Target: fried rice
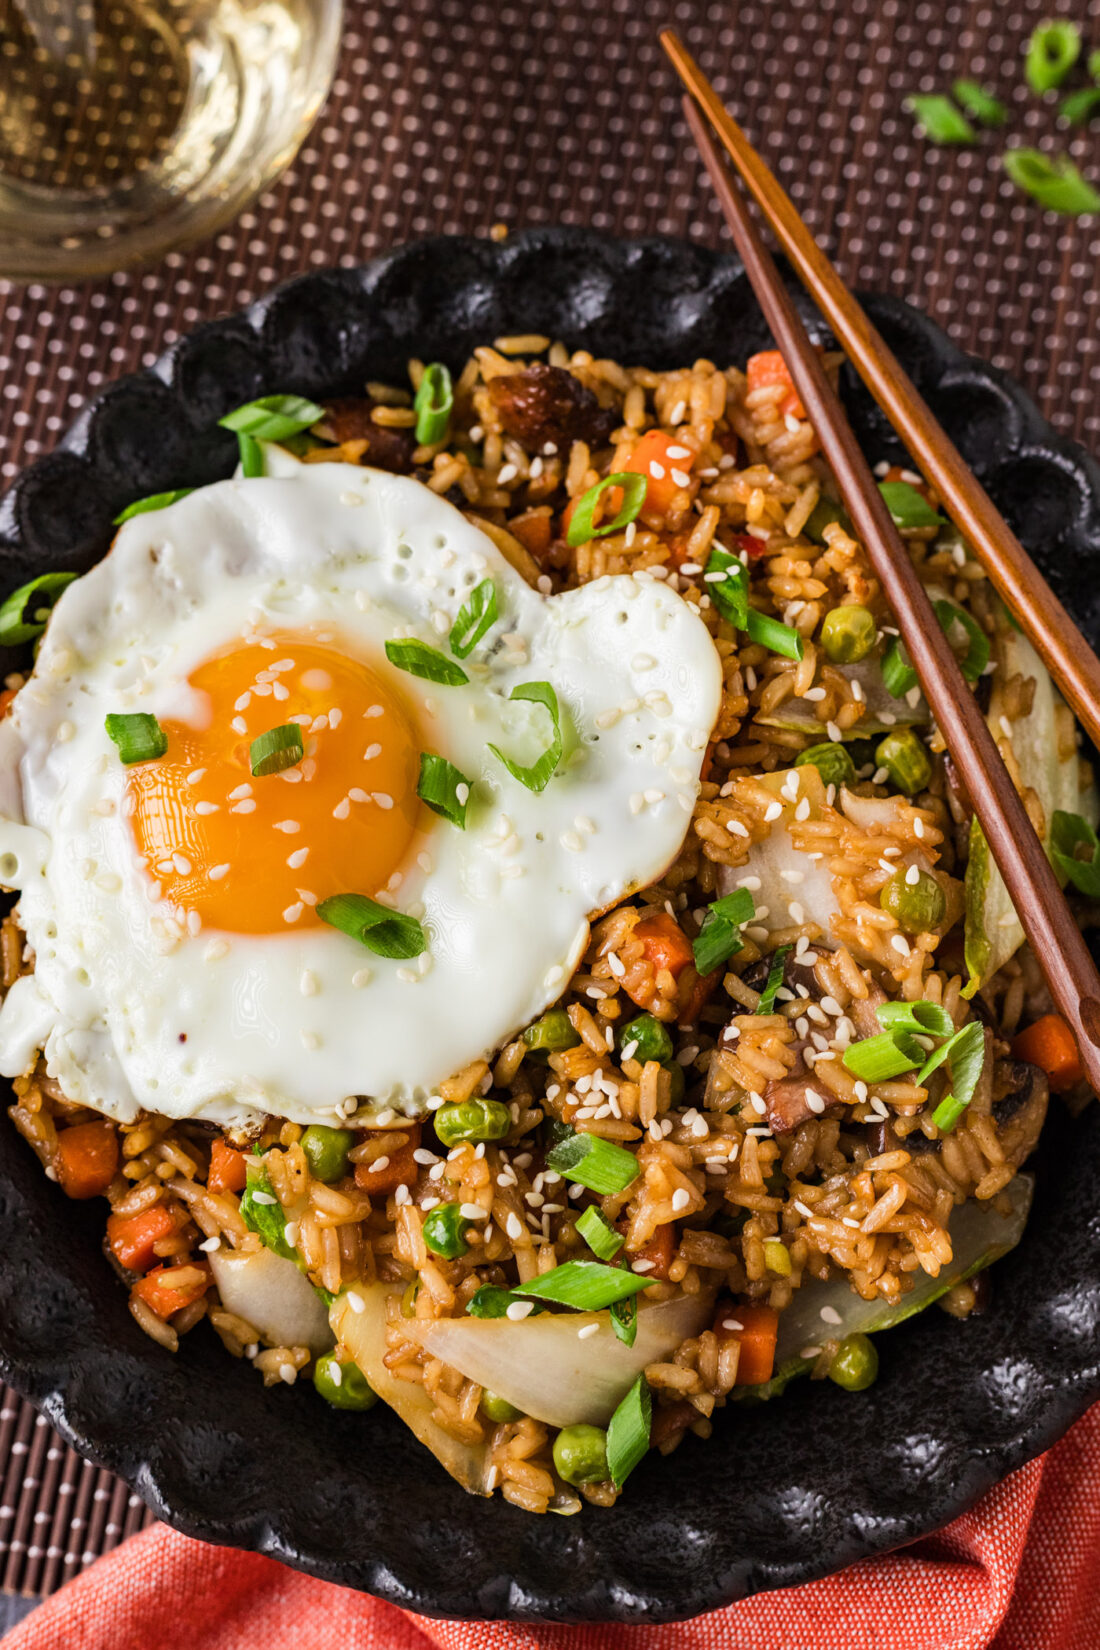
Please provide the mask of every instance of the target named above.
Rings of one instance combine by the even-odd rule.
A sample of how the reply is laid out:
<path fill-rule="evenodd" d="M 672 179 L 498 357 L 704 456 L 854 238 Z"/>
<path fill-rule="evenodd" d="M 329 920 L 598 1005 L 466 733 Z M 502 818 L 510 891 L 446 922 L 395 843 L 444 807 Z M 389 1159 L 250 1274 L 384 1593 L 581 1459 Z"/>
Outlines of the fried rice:
<path fill-rule="evenodd" d="M 946 1276 L 945 1305 L 964 1316 L 984 1292 L 958 1263 L 952 1217 L 968 1203 L 1006 1212 L 1047 1110 L 1048 1075 L 1012 1048 L 1017 1034 L 1052 1011 L 1042 974 L 1022 945 L 971 992 L 962 943 L 973 816 L 936 729 L 908 690 L 889 711 L 821 643 L 828 615 L 856 607 L 873 615 L 879 652 L 897 635 L 868 561 L 836 503 L 836 488 L 789 381 L 703 360 L 668 372 L 619 364 L 535 335 L 478 347 L 454 380 L 453 410 L 444 440 L 418 445 L 414 399 L 425 364 L 410 360 L 406 384 L 368 383 L 362 396 L 335 401 L 296 450 L 306 464 L 345 460 L 412 474 L 476 521 L 520 575 L 546 596 L 621 572 L 666 581 L 701 617 L 722 665 L 723 697 L 682 849 L 661 880 L 596 919 L 583 960 L 559 1000 L 556 1047 L 523 1032 L 442 1083 L 421 1123 L 386 1110 L 349 1124 L 353 1138 L 335 1180 L 314 1174 L 301 1125 L 274 1119 L 244 1134 L 152 1115 L 105 1127 L 115 1139 L 106 1246 L 140 1327 L 169 1352 L 205 1319 L 233 1357 L 250 1360 L 266 1385 L 291 1384 L 317 1367 L 315 1347 L 274 1341 L 222 1296 L 210 1266 L 216 1254 L 257 1255 L 270 1243 L 245 1182 L 284 1218 L 284 1241 L 312 1285 L 338 1301 L 336 1364 L 354 1361 L 354 1322 L 377 1299 L 383 1336 L 372 1381 L 462 1482 L 533 1512 L 613 1505 L 621 1489 L 606 1475 L 571 1485 L 558 1470 L 557 1426 L 503 1403 L 433 1350 L 432 1324 L 461 1318 L 484 1286 L 510 1291 L 591 1253 L 576 1221 L 591 1205 L 622 1241 L 617 1260 L 646 1282 L 642 1310 L 687 1298 L 695 1327 L 643 1368 L 654 1410 L 649 1445 L 667 1454 L 689 1431 L 705 1439 L 718 1409 L 780 1390 L 793 1369 L 828 1377 L 847 1335 L 847 1311 L 825 1306 L 788 1356 L 761 1369 L 745 1344 L 749 1314 L 778 1325 L 808 1289 L 840 1284 L 853 1301 L 889 1311 Z M 1012 734 L 1033 713 L 1034 679 L 1005 667 L 1015 629 L 978 563 L 916 475 L 892 468 L 885 473 L 931 505 L 932 523 L 901 528 L 922 580 L 981 630 L 991 662 L 975 690 L 997 695 L 998 739 L 1041 834 L 1051 829 Z M 935 1122 L 948 1069 L 863 1080 L 845 1063 L 852 1046 L 884 1030 L 875 1012 L 885 1002 L 936 1004 L 953 1026 L 982 1025 L 982 1072 L 962 1113 L 948 1128 Z M 620 528 L 570 544 L 570 509 L 608 476 L 625 474 L 640 441 L 655 431 L 664 439 L 663 498 Z M 55 1180 L 64 1132 L 101 1119 L 69 1101 L 42 1062 L 16 1082 L 12 1121 Z M 636 1174 L 622 1189 L 599 1196 L 547 1163 L 555 1140 L 594 1135 L 634 1155 Z M 704 973 L 653 939 L 676 930 L 690 953 L 713 904 L 741 886 L 757 900 L 735 951 Z M 750 604 L 797 634 L 799 658 L 774 650 L 729 621 L 708 563 L 719 548 L 747 567 Z M 483 1098 L 508 1108 L 505 1134 L 445 1145 L 433 1126 L 440 1110 Z M 879 752 L 893 722 L 917 731 L 928 771 L 907 795 Z M 762 909 L 758 851 L 783 830 L 799 868 L 778 871 L 785 910 Z M 465 1219 L 465 1251 L 449 1258 L 425 1245 L 426 1216 L 454 1204 Z M 916 928 L 898 908 L 898 877 L 935 882 L 937 922 Z M 33 966 L 14 910 L 2 928 L 3 990 Z M 839 785 L 801 755 L 827 745 L 848 754 L 850 771 Z M 664 1030 L 658 1059 L 621 1034 L 642 1015 Z M 1076 733 L 1068 710 L 1056 703 L 1054 731 L 1063 760 L 1075 759 Z M 139 1216 L 149 1237 L 140 1256 L 124 1239 Z M 821 876 L 833 907 L 823 920 Z"/>

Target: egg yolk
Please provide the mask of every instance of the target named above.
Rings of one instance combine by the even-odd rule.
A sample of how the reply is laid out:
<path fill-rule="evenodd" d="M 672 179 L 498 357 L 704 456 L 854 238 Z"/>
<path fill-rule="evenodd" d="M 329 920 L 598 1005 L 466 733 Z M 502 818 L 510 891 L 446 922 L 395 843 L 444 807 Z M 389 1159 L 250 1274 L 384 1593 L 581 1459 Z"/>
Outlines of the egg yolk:
<path fill-rule="evenodd" d="M 128 776 L 126 809 L 139 853 L 162 896 L 186 913 L 192 932 L 198 925 L 239 933 L 273 933 L 320 925 L 315 905 L 337 892 L 375 893 L 386 888 L 406 856 L 416 827 L 420 743 L 413 718 L 387 665 L 379 670 L 312 637 L 283 635 L 249 640 L 203 662 L 188 679 L 196 697 L 188 720 L 161 721 L 169 745 L 164 757 L 134 766 Z M 252 774 L 251 743 L 269 730 L 293 724 L 301 731 L 302 756 L 293 765 L 262 777 Z"/>

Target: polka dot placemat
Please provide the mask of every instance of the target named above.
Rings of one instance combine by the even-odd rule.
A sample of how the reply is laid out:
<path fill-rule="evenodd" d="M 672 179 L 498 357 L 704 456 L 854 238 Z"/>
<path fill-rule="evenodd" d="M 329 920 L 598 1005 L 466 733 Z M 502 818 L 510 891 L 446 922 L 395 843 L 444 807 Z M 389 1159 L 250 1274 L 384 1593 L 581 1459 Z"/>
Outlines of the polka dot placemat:
<path fill-rule="evenodd" d="M 555 222 L 587 224 L 619 234 L 667 233 L 723 245 L 724 233 L 679 112 L 679 90 L 656 39 L 658 26 L 673 23 L 744 123 L 851 284 L 901 295 L 931 315 L 963 346 L 1015 374 L 1056 427 L 1095 446 L 1100 427 L 1100 221 L 1059 219 L 1013 189 L 1000 165 L 1006 141 L 1065 151 L 1089 175 L 1100 173 L 1100 135 L 1059 124 L 1056 99 L 1038 99 L 1023 83 L 1023 47 L 1035 23 L 1052 14 L 1095 19 L 1089 46 L 1100 46 L 1100 10 L 1061 0 L 603 0 L 348 0 L 344 46 L 330 100 L 290 171 L 229 230 L 154 267 L 80 287 L 0 284 L 0 481 L 52 446 L 91 394 L 111 378 L 150 362 L 194 323 L 242 306 L 282 279 L 318 266 L 357 263 L 409 237 Z M 106 1474 L 82 1465 L 9 1393 L 0 1413 L 0 1585 L 46 1591 L 146 1516 Z M 919 137 L 902 103 L 913 92 L 945 91 L 959 74 L 979 79 L 1010 107 L 1005 132 L 983 132 L 974 148 L 934 148 Z"/>

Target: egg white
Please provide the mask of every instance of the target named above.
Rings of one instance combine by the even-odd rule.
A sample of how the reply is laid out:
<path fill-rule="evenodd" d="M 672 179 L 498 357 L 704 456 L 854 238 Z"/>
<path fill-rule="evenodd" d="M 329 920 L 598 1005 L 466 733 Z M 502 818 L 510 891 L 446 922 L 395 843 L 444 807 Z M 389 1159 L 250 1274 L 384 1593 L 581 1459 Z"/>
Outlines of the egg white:
<path fill-rule="evenodd" d="M 106 559 L 64 593 L 52 616 L 35 671 L 0 732 L 0 881 L 20 889 L 19 914 L 37 963 L 0 1007 L 0 1074 L 20 1076 L 44 1049 L 48 1070 L 69 1096 L 127 1122 L 141 1109 L 240 1127 L 265 1112 L 305 1123 L 349 1116 L 358 1101 L 417 1113 L 445 1077 L 491 1051 L 560 996 L 586 945 L 590 915 L 656 878 L 676 855 L 687 830 L 721 690 L 720 664 L 704 624 L 678 595 L 646 576 L 613 576 L 548 599 L 528 587 L 478 527 L 416 480 L 339 464 L 299 465 L 278 454 L 263 478 L 222 482 L 124 525 Z M 443 687 L 400 673 L 399 686 L 431 744 L 473 781 L 465 832 L 426 812 L 393 903 L 423 920 L 430 951 L 411 963 L 380 959 L 332 928 L 263 936 L 188 930 L 155 898 L 122 811 L 127 774 L 103 728 L 108 711 L 147 710 L 166 720 L 186 710 L 187 677 L 201 661 L 251 630 L 316 627 L 385 668 L 384 640 L 409 635 L 440 649 L 471 587 L 488 576 L 496 582 L 501 616 L 468 661 L 469 686 Z M 508 697 L 514 685 L 549 680 L 560 700 L 567 755 L 541 795 L 519 784 L 488 750 L 490 742 L 527 764 L 548 744 L 547 712 Z"/>

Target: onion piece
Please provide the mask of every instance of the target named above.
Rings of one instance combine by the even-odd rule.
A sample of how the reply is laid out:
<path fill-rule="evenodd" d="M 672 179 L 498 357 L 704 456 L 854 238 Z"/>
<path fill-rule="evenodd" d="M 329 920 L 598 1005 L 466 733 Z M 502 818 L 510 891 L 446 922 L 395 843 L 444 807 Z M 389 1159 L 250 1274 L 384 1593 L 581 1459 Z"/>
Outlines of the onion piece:
<path fill-rule="evenodd" d="M 491 1494 L 491 1460 L 487 1442 L 465 1443 L 447 1434 L 433 1418 L 434 1403 L 422 1383 L 398 1379 L 384 1363 L 386 1349 L 386 1297 L 400 1291 L 401 1286 L 379 1283 L 358 1286 L 350 1292 L 363 1309 L 356 1310 L 345 1291 L 334 1302 L 329 1316 L 333 1332 L 354 1359 L 375 1392 L 398 1414 L 420 1442 L 426 1446 L 450 1475 L 468 1492 L 484 1496 Z M 401 1327 L 411 1333 L 417 1321 L 412 1319 Z"/>
<path fill-rule="evenodd" d="M 886 734 L 898 727 L 926 725 L 931 719 L 929 709 L 922 696 L 913 707 L 905 698 L 894 698 L 888 691 L 882 678 L 881 651 L 863 661 L 831 667 L 849 681 L 860 683 L 864 711 L 860 719 L 844 732 L 843 739 L 848 741 Z M 822 740 L 828 735 L 819 715 L 819 705 L 800 697 L 785 700 L 774 712 L 754 718 L 760 725 L 815 735 Z"/>
<path fill-rule="evenodd" d="M 811 1369 L 817 1354 L 803 1357 L 804 1350 L 819 1347 L 824 1340 L 841 1340 L 854 1333 L 875 1333 L 891 1329 L 930 1306 L 956 1284 L 974 1275 L 1014 1248 L 1024 1232 L 1034 1190 L 1034 1176 L 1019 1173 L 1004 1190 L 1012 1206 L 1008 1216 L 999 1215 L 992 1201 L 980 1202 L 972 1199 L 955 1209 L 948 1226 L 954 1255 L 936 1276 L 920 1271 L 913 1288 L 894 1306 L 878 1298 L 866 1301 L 852 1290 L 845 1273 L 822 1282 L 809 1282 L 796 1291 L 790 1305 L 780 1314 L 774 1378 L 766 1386 L 737 1388 L 737 1396 L 754 1399 L 778 1396 L 792 1378 Z"/>
<path fill-rule="evenodd" d="M 294 1263 L 266 1249 L 236 1252 L 221 1248 L 209 1254 L 209 1262 L 224 1307 L 252 1325 L 265 1340 L 276 1346 L 307 1346 L 315 1355 L 327 1350 L 334 1343 L 327 1312 L 319 1295 Z"/>
<path fill-rule="evenodd" d="M 639 1309 L 635 1344 L 629 1348 L 615 1337 L 607 1312 L 545 1314 L 523 1320 L 462 1318 L 411 1321 L 407 1327 L 408 1335 L 432 1354 L 535 1419 L 560 1427 L 581 1423 L 605 1426 L 636 1378 L 648 1364 L 668 1358 L 684 1340 L 700 1332 L 713 1312 L 713 1293 L 706 1291 L 696 1295 L 684 1295 Z"/>
<path fill-rule="evenodd" d="M 747 926 L 772 932 L 789 928 L 796 922 L 789 909 L 792 902 L 801 908 L 803 921 L 815 924 L 831 939 L 831 925 L 838 909 L 831 876 L 823 859 L 813 859 L 793 845 L 790 832 L 799 805 L 806 803 L 805 817 L 818 820 L 826 803 L 826 788 L 817 767 L 806 765 L 759 776 L 757 783 L 773 792 L 784 813 L 770 824 L 767 836 L 752 844 L 746 862 L 736 866 L 718 866 L 717 892 L 724 897 L 747 879 L 757 879 L 760 886 L 751 888 L 757 914 Z"/>

